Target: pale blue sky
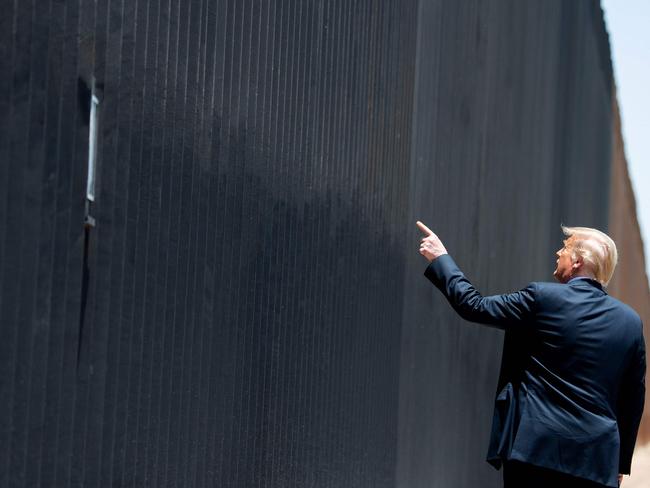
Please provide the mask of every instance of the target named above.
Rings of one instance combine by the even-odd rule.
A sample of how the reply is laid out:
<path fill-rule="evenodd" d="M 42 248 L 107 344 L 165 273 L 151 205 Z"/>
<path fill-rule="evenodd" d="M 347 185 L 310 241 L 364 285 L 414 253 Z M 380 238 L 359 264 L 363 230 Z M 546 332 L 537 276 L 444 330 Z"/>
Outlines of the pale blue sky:
<path fill-rule="evenodd" d="M 645 247 L 646 265 L 646 273 L 650 277 L 650 0 L 602 0 L 601 4 L 605 13 L 605 19 L 610 38 L 619 105 L 621 114 L 623 136 L 630 175 L 634 189 L 637 206 L 637 214 Z"/>

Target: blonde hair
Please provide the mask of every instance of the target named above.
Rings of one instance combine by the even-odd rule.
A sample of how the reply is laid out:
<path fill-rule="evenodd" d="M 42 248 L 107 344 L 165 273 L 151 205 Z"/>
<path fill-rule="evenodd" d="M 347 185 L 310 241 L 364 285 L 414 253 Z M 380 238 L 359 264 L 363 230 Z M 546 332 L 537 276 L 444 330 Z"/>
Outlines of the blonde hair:
<path fill-rule="evenodd" d="M 575 237 L 571 243 L 571 251 L 574 258 L 578 254 L 588 266 L 593 273 L 596 280 L 606 287 L 614 272 L 618 259 L 618 255 L 616 246 L 613 240 L 606 234 L 596 229 L 585 227 L 569 227 L 561 225 L 563 233 L 568 237 Z"/>

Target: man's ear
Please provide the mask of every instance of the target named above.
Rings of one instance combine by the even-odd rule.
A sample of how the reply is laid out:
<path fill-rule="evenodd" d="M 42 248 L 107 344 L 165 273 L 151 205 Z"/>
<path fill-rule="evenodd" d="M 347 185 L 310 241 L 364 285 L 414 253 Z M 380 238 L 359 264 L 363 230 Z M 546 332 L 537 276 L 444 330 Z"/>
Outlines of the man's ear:
<path fill-rule="evenodd" d="M 578 269 L 582 267 L 584 263 L 583 257 L 581 255 L 577 255 L 576 258 L 575 262 L 572 265 L 573 268 Z"/>

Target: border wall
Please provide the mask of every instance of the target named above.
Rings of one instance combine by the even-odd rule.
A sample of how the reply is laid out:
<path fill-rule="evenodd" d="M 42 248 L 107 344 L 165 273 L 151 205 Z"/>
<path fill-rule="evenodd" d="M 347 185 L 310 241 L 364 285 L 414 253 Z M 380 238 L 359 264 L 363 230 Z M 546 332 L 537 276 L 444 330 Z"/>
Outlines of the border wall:
<path fill-rule="evenodd" d="M 417 218 L 431 225 L 469 276 L 485 294 L 511 291 L 533 280 L 552 280 L 554 253 L 561 241 L 560 223 L 606 228 L 613 223 L 608 187 L 621 168 L 612 163 L 612 77 L 608 42 L 598 1 L 403 1 L 99 0 L 94 2 L 11 3 L 0 20 L 0 334 L 0 486 L 353 487 L 500 486 L 500 475 L 484 462 L 503 333 L 460 321 L 422 275 L 426 264 L 418 253 Z M 96 131 L 94 199 L 86 199 L 91 120 Z"/>

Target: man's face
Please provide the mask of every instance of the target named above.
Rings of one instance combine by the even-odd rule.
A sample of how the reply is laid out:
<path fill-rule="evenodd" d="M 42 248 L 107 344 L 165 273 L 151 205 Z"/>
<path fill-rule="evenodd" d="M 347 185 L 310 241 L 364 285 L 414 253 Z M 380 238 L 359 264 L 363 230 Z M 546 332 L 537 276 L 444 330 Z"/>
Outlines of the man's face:
<path fill-rule="evenodd" d="M 572 276 L 573 268 L 572 253 L 572 249 L 571 247 L 574 240 L 574 235 L 563 241 L 564 246 L 556 252 L 557 258 L 556 264 L 557 264 L 554 274 L 555 279 L 561 283 L 567 283 Z"/>

